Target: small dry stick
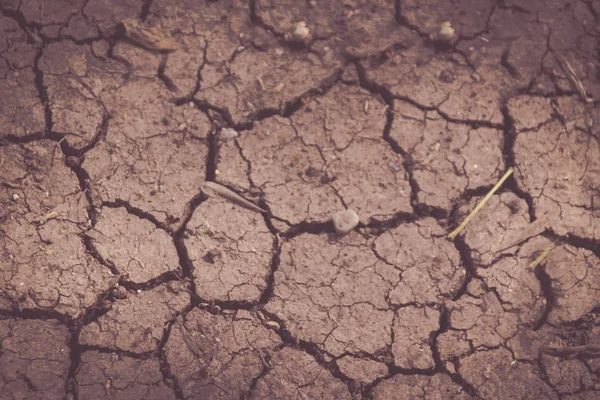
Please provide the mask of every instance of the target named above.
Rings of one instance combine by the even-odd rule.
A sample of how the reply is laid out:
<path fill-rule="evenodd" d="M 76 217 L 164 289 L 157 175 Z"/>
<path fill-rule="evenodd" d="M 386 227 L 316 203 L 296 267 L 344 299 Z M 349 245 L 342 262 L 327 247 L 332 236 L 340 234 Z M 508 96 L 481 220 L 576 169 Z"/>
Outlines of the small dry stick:
<path fill-rule="evenodd" d="M 533 222 L 523 229 L 524 230 L 520 233 L 513 239 L 507 245 L 501 249 L 496 251 L 496 253 L 500 253 L 529 239 L 538 235 L 542 234 L 545 230 L 549 229 L 550 225 L 546 218 L 539 218 Z"/>
<path fill-rule="evenodd" d="M 576 346 L 556 347 L 558 348 L 550 347 L 545 347 L 541 348 L 541 351 L 547 354 L 558 357 L 565 357 L 585 355 L 593 357 L 597 357 L 600 356 L 600 345 L 596 344 L 587 344 L 589 345 Z"/>
<path fill-rule="evenodd" d="M 453 232 L 448 235 L 448 238 L 452 240 L 464 229 L 471 220 L 480 210 L 491 197 L 509 177 L 513 172 L 514 170 L 511 166 L 508 170 L 498 182 L 483 199 L 479 202 L 475 208 L 459 226 Z"/>
<path fill-rule="evenodd" d="M 202 186 L 202 191 L 208 196 L 212 196 L 217 195 L 226 199 L 240 206 L 251 210 L 260 213 L 266 213 L 267 211 L 259 207 L 253 203 L 245 199 L 229 189 L 225 187 L 214 182 L 206 181 Z"/>
<path fill-rule="evenodd" d="M 176 319 L 175 323 L 178 327 L 182 336 L 184 343 L 188 348 L 192 354 L 198 358 L 203 358 L 204 354 L 206 354 L 202 350 L 202 346 L 198 342 L 191 334 L 185 326 L 183 322 L 183 318 L 180 316 Z"/>
<path fill-rule="evenodd" d="M 564 68 L 568 71 L 566 71 L 568 76 L 571 81 L 575 86 L 583 100 L 587 103 L 592 103 L 594 99 L 588 96 L 582 83 L 578 78 L 574 70 L 566 58 L 558 53 L 558 55 L 564 63 Z"/>
<path fill-rule="evenodd" d="M 547 246 L 540 256 L 539 256 L 532 262 L 529 265 L 530 268 L 534 268 L 544 260 L 547 255 L 554 247 L 555 246 L 554 243 L 552 243 L 548 246 Z"/>

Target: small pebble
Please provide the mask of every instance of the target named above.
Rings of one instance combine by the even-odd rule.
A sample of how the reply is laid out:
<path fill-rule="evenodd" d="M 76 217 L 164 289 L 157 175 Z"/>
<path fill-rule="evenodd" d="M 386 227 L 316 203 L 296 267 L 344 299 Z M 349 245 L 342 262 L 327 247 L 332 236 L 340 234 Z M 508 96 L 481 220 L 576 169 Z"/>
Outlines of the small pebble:
<path fill-rule="evenodd" d="M 15 192 L 12 196 L 12 200 L 14 201 L 18 201 L 20 198 L 20 196 L 16 193 Z"/>
<path fill-rule="evenodd" d="M 439 37 L 441 40 L 448 41 L 452 40 L 455 36 L 455 30 L 451 23 L 448 21 L 444 22 L 440 25 Z"/>
<path fill-rule="evenodd" d="M 235 138 L 239 136 L 239 133 L 235 130 L 231 128 L 223 128 L 219 134 L 219 139 L 223 141 L 226 141 Z"/>
<path fill-rule="evenodd" d="M 394 162 L 390 162 L 389 165 L 390 169 L 395 173 L 399 172 L 402 169 Z"/>
<path fill-rule="evenodd" d="M 471 78 L 476 82 L 480 82 L 481 80 L 481 76 L 477 73 L 473 73 L 472 75 L 471 73 Z"/>
<path fill-rule="evenodd" d="M 336 213 L 332 216 L 332 220 L 336 233 L 340 235 L 344 235 L 348 233 L 352 230 L 357 226 L 359 222 L 359 218 L 356 212 L 350 209 L 348 209 Z"/>
<path fill-rule="evenodd" d="M 124 299 L 126 298 L 128 294 L 127 289 L 122 286 L 117 286 L 119 287 L 114 288 L 112 292 L 113 298 L 118 299 Z"/>
<path fill-rule="evenodd" d="M 310 30 L 307 25 L 306 22 L 302 21 L 295 24 L 293 33 L 292 34 L 292 39 L 296 41 L 301 42 L 308 40 L 310 40 L 311 36 Z"/>

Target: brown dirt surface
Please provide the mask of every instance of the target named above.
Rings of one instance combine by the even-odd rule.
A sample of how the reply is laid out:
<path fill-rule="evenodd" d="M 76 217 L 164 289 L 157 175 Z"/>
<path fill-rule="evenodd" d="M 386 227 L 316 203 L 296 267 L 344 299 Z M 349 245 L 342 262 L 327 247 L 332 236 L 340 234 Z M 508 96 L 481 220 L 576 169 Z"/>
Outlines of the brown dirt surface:
<path fill-rule="evenodd" d="M 600 398 L 600 205 L 600 2 L 595 0 L 306 0 L 302 1 L 248 0 L 0 0 L 0 397 L 10 399 L 237 400 L 241 399 L 454 400 L 590 400 Z M 515 171 L 455 239 L 447 238 L 511 167 Z M 334 227 L 332 216 L 347 209 L 359 219 L 347 234 Z"/>
<path fill-rule="evenodd" d="M 31 320 L 16 318 L 7 318 L 0 321 L 0 335 L 2 346 L 0 353 L 0 373 L 2 377 L 0 388 L 5 398 L 21 399 L 26 398 L 48 399 L 48 400 L 61 398 L 64 393 L 64 383 L 68 376 L 70 362 L 69 331 L 65 325 L 55 320 Z"/>

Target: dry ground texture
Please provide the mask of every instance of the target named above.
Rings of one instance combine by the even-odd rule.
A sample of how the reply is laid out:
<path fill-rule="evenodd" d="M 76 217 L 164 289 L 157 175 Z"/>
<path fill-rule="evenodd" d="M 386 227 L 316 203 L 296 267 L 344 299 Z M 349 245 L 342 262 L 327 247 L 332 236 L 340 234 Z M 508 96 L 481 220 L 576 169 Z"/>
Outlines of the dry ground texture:
<path fill-rule="evenodd" d="M 599 399 L 600 395 L 600 114 L 600 0 L 83 0 L 0 0 L 0 398 L 5 399 L 534 399 Z M 454 241 L 446 237 L 511 166 L 515 172 Z M 347 207 L 357 211 L 361 222 L 348 236 L 336 237 L 330 215 Z M 202 191 L 204 181 L 216 181 L 266 211 L 253 210 Z M 547 256 L 535 266 L 530 263 L 549 248 Z M 509 249 L 507 245 L 520 235 L 524 240 Z M 439 32 L 444 20 L 453 26 Z"/>

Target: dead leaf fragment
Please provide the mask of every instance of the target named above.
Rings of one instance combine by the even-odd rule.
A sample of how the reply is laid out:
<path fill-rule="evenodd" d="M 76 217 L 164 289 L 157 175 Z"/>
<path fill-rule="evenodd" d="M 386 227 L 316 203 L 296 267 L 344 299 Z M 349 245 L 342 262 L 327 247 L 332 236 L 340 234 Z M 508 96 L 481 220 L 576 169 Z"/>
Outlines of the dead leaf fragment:
<path fill-rule="evenodd" d="M 178 44 L 169 33 L 164 31 L 159 27 L 147 27 L 138 19 L 129 19 L 122 22 L 127 37 L 137 44 L 149 50 L 172 52 L 178 49 Z"/>
<path fill-rule="evenodd" d="M 264 213 L 268 211 L 266 211 L 232 191 L 226 187 L 211 181 L 205 181 L 202 186 L 202 190 L 206 195 L 210 197 L 219 196 L 228 200 L 240 206 L 251 210 L 260 213 Z"/>
<path fill-rule="evenodd" d="M 269 328 L 278 331 L 281 327 L 279 323 L 275 321 L 267 321 L 263 324 Z"/>

